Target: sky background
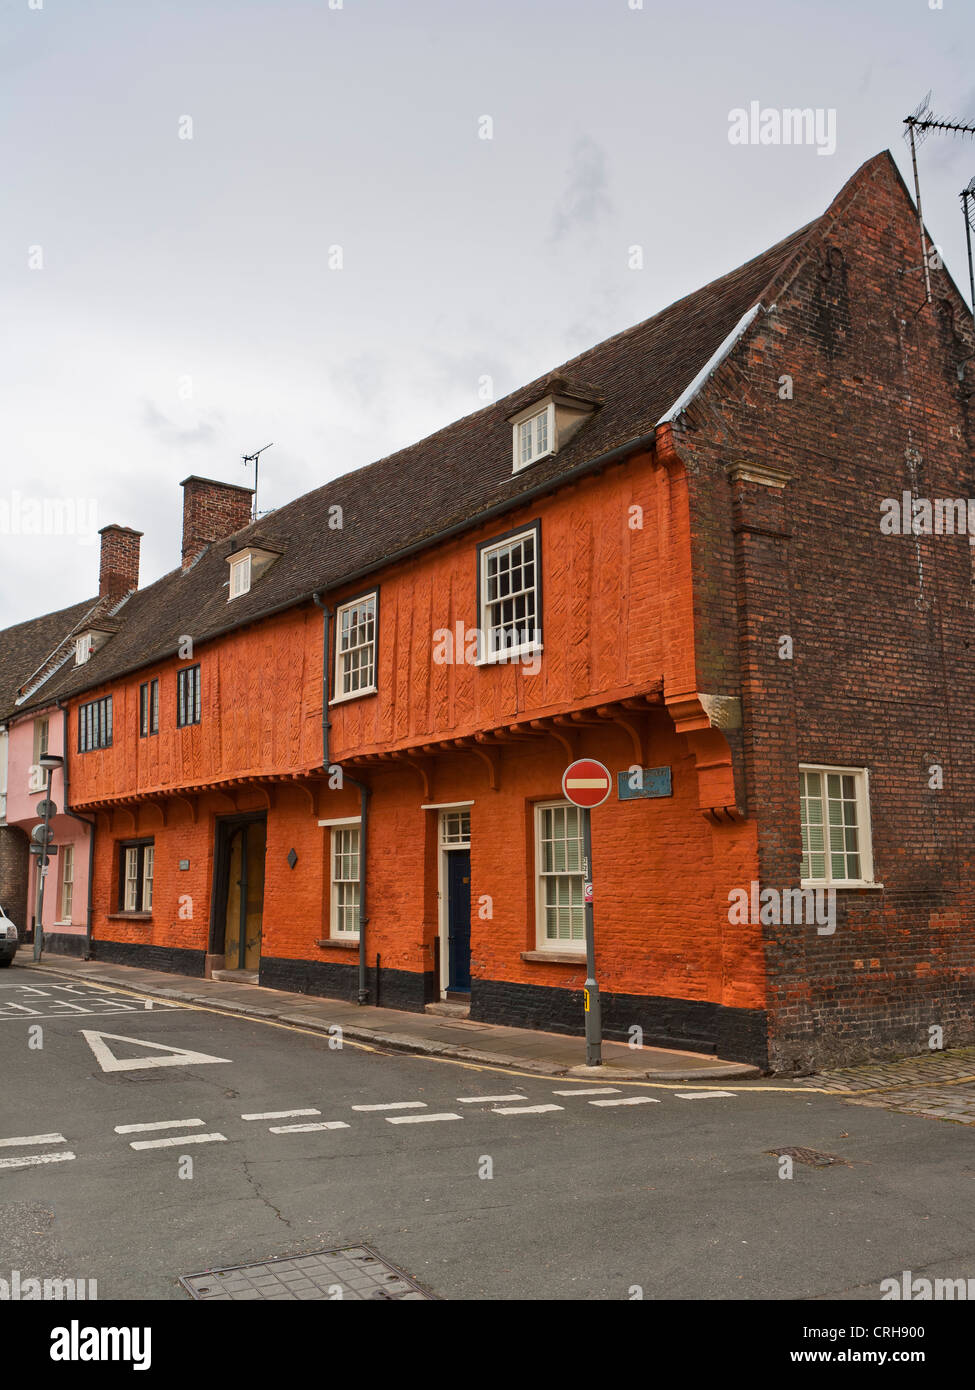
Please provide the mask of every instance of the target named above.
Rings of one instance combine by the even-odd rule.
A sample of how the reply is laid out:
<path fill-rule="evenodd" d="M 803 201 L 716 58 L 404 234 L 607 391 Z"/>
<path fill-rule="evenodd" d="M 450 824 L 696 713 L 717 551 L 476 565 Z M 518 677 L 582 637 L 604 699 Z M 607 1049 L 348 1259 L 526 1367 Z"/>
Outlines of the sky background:
<path fill-rule="evenodd" d="M 97 593 L 98 527 L 114 521 L 141 529 L 143 585 L 179 564 L 183 478 L 191 473 L 250 485 L 241 456 L 274 441 L 262 458 L 259 506 L 263 512 L 479 409 L 485 376 L 497 398 L 747 260 L 821 213 L 864 160 L 887 147 L 913 187 L 901 121 L 929 90 L 938 116 L 975 119 L 975 4 L 964 0 L 775 0 L 550 0 L 88 0 L 0 0 L 0 98 L 4 207 L 0 237 L 2 436 L 0 443 L 0 628 Z M 930 135 L 920 154 L 925 219 L 965 297 L 969 278 L 958 193 L 975 174 L 975 139 Z M 836 149 L 729 144 L 729 112 L 755 101 L 766 107 L 836 108 Z M 84 535 L 17 535 L 1 521 L 46 498 L 80 503 Z M 643 247 L 643 270 L 629 268 L 631 246 Z M 342 247 L 342 269 L 328 266 L 333 246 Z M 490 116 L 494 138 L 478 138 Z"/>

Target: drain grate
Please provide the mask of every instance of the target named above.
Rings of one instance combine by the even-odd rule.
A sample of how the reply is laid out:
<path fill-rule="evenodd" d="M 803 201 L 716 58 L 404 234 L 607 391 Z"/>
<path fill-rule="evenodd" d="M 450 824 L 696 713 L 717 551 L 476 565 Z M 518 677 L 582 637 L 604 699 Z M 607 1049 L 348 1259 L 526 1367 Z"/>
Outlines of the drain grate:
<path fill-rule="evenodd" d="M 806 1147 L 782 1147 L 766 1151 L 769 1155 L 780 1157 L 787 1156 L 796 1161 L 813 1167 L 820 1168 L 831 1166 L 852 1166 L 848 1161 L 839 1156 Z"/>
<path fill-rule="evenodd" d="M 367 1245 L 313 1252 L 293 1257 L 275 1257 L 260 1263 L 212 1270 L 180 1277 L 179 1281 L 193 1299 L 200 1301 L 307 1300 L 428 1300 L 433 1298 L 404 1273 L 383 1259 Z"/>

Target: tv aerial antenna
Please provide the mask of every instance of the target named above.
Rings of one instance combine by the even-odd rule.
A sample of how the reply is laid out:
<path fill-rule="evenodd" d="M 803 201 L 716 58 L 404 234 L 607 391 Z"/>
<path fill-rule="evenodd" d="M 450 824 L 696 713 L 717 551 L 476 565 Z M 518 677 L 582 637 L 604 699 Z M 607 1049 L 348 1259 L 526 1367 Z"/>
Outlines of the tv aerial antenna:
<path fill-rule="evenodd" d="M 257 505 L 258 493 L 258 479 L 259 461 L 260 455 L 268 449 L 273 446 L 272 442 L 250 455 L 246 455 L 242 456 L 244 467 L 253 462 L 254 468 L 254 491 L 252 515 L 252 521 L 256 521 L 258 517 L 258 509 Z"/>
<path fill-rule="evenodd" d="M 975 228 L 975 177 L 960 194 L 965 221 L 971 300 L 974 315 L 975 313 L 975 271 L 973 267 L 972 233 Z"/>
<path fill-rule="evenodd" d="M 915 109 L 904 121 L 906 127 L 905 136 L 909 141 L 911 152 L 923 270 L 924 268 L 926 302 L 931 303 L 931 290 L 929 257 L 923 219 L 917 158 L 917 148 L 932 130 L 954 134 L 975 135 L 975 123 L 944 120 L 935 116 L 930 106 L 931 90 Z M 966 225 L 968 225 L 968 206 L 966 202 Z M 968 260 L 971 268 L 971 252 Z M 973 289 L 973 300 L 975 300 L 975 289 Z"/>

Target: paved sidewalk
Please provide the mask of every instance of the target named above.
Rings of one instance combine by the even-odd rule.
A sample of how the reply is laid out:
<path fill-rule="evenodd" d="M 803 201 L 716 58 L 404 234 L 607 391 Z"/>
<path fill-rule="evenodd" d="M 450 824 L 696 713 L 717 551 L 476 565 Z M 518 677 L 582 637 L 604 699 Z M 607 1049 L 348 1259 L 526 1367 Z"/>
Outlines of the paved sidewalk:
<path fill-rule="evenodd" d="M 807 1084 L 821 1090 L 847 1095 L 851 1104 L 877 1107 L 965 1124 L 975 1124 L 975 1047 L 966 1047 L 824 1072 L 814 1077 L 795 1081 L 797 1085 Z"/>
<path fill-rule="evenodd" d="M 254 985 L 190 977 L 132 967 L 50 955 L 39 965 L 18 955 L 13 968 L 80 978 L 87 982 L 131 989 L 150 996 L 209 1007 L 226 1013 L 251 1015 L 324 1031 L 338 1023 L 347 1038 L 391 1050 L 448 1057 L 557 1076 L 601 1076 L 617 1080 L 702 1081 L 760 1077 L 758 1068 L 708 1055 L 654 1048 L 632 1049 L 623 1044 L 603 1042 L 603 1066 L 597 1069 L 585 1066 L 585 1039 L 578 1037 L 355 1004 L 347 1001 L 285 992 Z"/>

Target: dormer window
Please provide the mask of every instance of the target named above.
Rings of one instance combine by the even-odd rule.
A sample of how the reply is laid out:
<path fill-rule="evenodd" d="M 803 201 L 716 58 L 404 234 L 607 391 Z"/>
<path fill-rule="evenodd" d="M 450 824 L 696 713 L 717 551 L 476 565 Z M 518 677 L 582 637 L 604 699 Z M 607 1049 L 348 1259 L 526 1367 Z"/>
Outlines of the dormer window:
<path fill-rule="evenodd" d="M 580 428 L 601 405 L 601 398 L 590 388 L 571 383 L 561 376 L 552 376 L 543 383 L 540 394 L 520 409 L 506 417 L 513 430 L 513 473 L 517 474 L 540 459 L 555 453 L 565 447 Z"/>
<path fill-rule="evenodd" d="M 516 472 L 555 450 L 554 403 L 550 402 L 540 408 L 534 407 L 528 412 L 522 412 L 514 419 L 514 468 Z"/>
<path fill-rule="evenodd" d="M 251 553 L 246 553 L 241 557 L 232 560 L 230 570 L 230 599 L 237 598 L 248 592 L 251 586 Z"/>
<path fill-rule="evenodd" d="M 117 629 L 118 623 L 110 619 L 99 619 L 97 623 L 84 631 L 75 635 L 75 665 L 79 666 L 87 663 L 94 654 L 98 652 L 111 637 Z"/>
<path fill-rule="evenodd" d="M 232 601 L 250 592 L 252 587 L 283 552 L 268 539 L 262 543 L 233 548 L 227 558 L 230 569 L 228 588 L 228 601 Z"/>

